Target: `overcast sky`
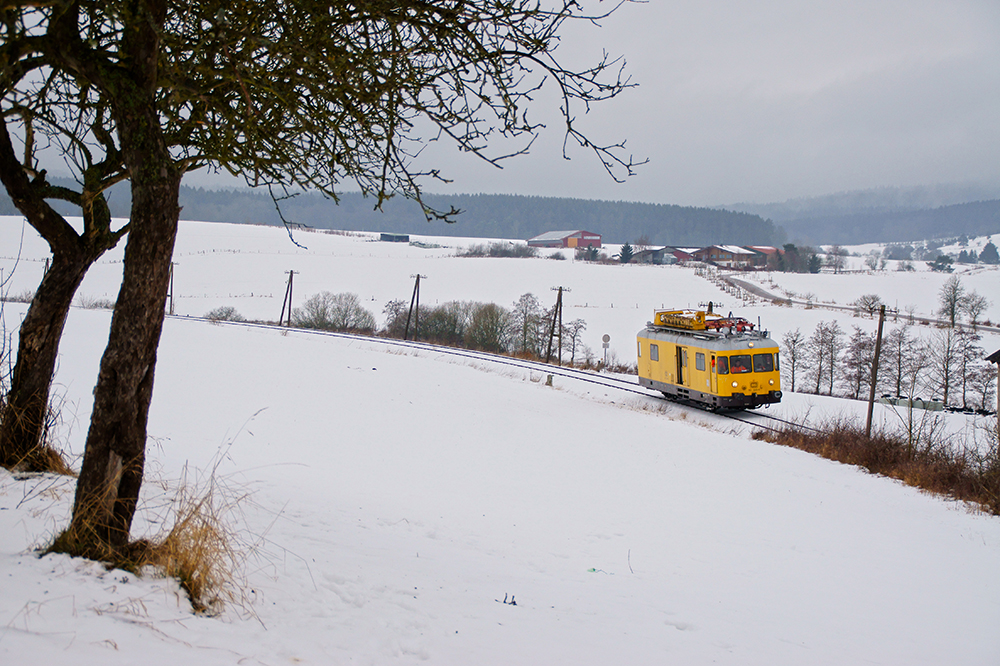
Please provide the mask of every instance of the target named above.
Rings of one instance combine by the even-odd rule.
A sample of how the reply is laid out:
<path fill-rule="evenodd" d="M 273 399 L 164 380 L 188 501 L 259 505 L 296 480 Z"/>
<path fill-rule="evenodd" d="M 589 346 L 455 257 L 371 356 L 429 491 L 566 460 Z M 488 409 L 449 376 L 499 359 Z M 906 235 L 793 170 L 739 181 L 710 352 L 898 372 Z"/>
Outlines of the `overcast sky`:
<path fill-rule="evenodd" d="M 579 123 L 596 142 L 624 140 L 635 156 L 650 161 L 622 186 L 609 179 L 595 159 L 580 150 L 571 151 L 572 161 L 563 161 L 557 116 L 529 155 L 509 162 L 503 170 L 481 164 L 445 145 L 426 154 L 456 181 L 451 187 L 429 186 L 432 191 L 511 193 L 701 205 L 775 201 L 854 189 L 964 182 L 1000 183 L 1000 3 L 996 0 L 841 0 L 832 3 L 803 0 L 653 0 L 624 6 L 600 28 L 575 26 L 558 53 L 575 64 L 599 55 L 601 47 L 625 57 L 636 87 L 581 118 Z"/>
<path fill-rule="evenodd" d="M 561 157 L 562 140 L 554 97 L 540 94 L 532 114 L 550 123 L 528 156 L 518 157 L 499 170 L 444 144 L 430 145 L 421 158 L 455 181 L 450 186 L 427 184 L 430 192 L 506 193 L 696 205 L 766 202 L 878 187 L 966 183 L 1000 184 L 1000 1 L 996 0 L 651 0 L 642 4 L 627 4 L 597 27 L 586 24 L 572 26 L 557 53 L 568 64 L 578 68 L 600 57 L 601 49 L 624 56 L 636 87 L 579 118 L 579 126 L 596 142 L 611 143 L 624 140 L 637 159 L 650 160 L 622 185 L 614 182 L 590 153 L 570 149 L 570 162 Z M 607 8 L 609 1 L 588 0 L 590 7 Z M 184 184 L 201 185 L 199 177 L 187 177 Z"/>

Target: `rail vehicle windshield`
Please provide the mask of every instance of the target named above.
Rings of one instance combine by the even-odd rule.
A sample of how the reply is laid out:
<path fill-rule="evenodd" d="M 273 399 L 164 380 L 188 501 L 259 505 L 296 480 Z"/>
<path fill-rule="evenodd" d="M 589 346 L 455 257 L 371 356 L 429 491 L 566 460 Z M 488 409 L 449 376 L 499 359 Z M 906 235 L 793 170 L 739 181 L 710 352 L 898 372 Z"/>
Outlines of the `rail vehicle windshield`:
<path fill-rule="evenodd" d="M 724 356 L 719 356 L 716 360 L 716 365 L 717 373 L 722 375 L 729 374 L 729 367 L 728 358 Z"/>
<path fill-rule="evenodd" d="M 753 354 L 753 371 L 759 373 L 768 372 L 772 372 L 774 369 L 773 355 L 769 353 L 762 354 Z"/>
<path fill-rule="evenodd" d="M 730 372 L 734 374 L 738 374 L 751 372 L 751 355 L 734 355 L 729 358 Z"/>

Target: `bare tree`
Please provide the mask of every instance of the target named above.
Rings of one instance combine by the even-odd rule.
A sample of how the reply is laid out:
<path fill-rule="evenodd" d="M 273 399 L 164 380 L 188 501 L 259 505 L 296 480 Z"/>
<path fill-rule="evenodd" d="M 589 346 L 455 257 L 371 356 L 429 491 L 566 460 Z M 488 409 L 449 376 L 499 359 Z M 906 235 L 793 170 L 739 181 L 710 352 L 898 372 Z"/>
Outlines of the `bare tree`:
<path fill-rule="evenodd" d="M 986 310 L 990 307 L 991 303 L 987 298 L 973 291 L 966 295 L 962 303 L 962 310 L 968 317 L 970 324 L 976 329 L 980 318 Z"/>
<path fill-rule="evenodd" d="M 184 173 L 210 165 L 245 177 L 250 185 L 268 186 L 277 200 L 293 189 L 314 188 L 335 198 L 341 183 L 351 182 L 378 205 L 395 192 L 421 201 L 421 180 L 442 178 L 437 170 L 415 171 L 412 156 L 424 140 L 417 129 L 424 126 L 493 164 L 499 159 L 486 152 L 493 135 L 524 141 L 507 154 L 522 154 L 540 129 L 524 111 L 544 79 L 556 83 L 566 140 L 593 152 L 612 176 L 631 174 L 634 162 L 621 154 L 622 144 L 603 145 L 586 140 L 575 123 L 576 107 L 612 97 L 629 87 L 618 62 L 606 58 L 588 67 L 569 69 L 553 54 L 566 21 L 590 19 L 575 0 L 541 4 L 531 0 L 445 0 L 441 2 L 297 2 L 133 0 L 83 3 L 70 0 L 5 3 L 3 13 L 0 66 L 5 122 L 16 124 L 26 146 L 24 163 L 0 155 L 7 191 L 39 209 L 51 197 L 29 141 L 35 128 L 44 126 L 84 187 L 79 203 L 84 214 L 114 178 L 130 180 L 132 204 L 121 286 L 98 379 L 70 528 L 57 539 L 56 549 L 99 558 L 118 551 L 127 543 L 143 477 L 147 422 L 179 213 L 179 188 Z M 79 264 L 72 262 L 58 279 L 72 283 Z M 434 211 L 423 205 L 425 215 L 446 217 L 458 211 Z"/>
<path fill-rule="evenodd" d="M 405 332 L 406 318 L 408 311 L 408 302 L 403 299 L 395 299 L 386 303 L 383 309 L 383 314 L 386 318 L 386 322 L 382 330 L 384 335 L 395 338 L 402 338 Z"/>
<path fill-rule="evenodd" d="M 795 330 L 786 332 L 782 338 L 783 354 L 784 361 L 783 365 L 788 371 L 790 376 L 791 392 L 795 392 L 797 370 L 804 362 L 806 354 L 806 346 L 807 342 L 800 330 L 797 327 Z"/>
<path fill-rule="evenodd" d="M 880 296 L 876 294 L 864 294 L 852 303 L 858 312 L 866 315 L 873 316 L 879 312 L 880 307 L 884 304 Z"/>
<path fill-rule="evenodd" d="M 816 381 L 815 393 L 819 394 L 824 383 L 827 385 L 827 394 L 831 396 L 836 377 L 836 368 L 840 353 L 843 347 L 843 333 L 835 319 L 829 323 L 820 322 L 808 342 L 810 364 L 813 369 Z"/>
<path fill-rule="evenodd" d="M 521 352 L 535 356 L 540 355 L 544 333 L 544 312 L 540 302 L 532 293 L 525 293 L 513 304 L 512 317 L 512 324 L 516 330 L 516 336 L 515 351 Z"/>
<path fill-rule="evenodd" d="M 846 258 L 848 254 L 847 250 L 838 245 L 834 245 L 827 254 L 826 265 L 833 270 L 835 274 L 839 274 L 846 266 Z"/>
<path fill-rule="evenodd" d="M 976 400 L 976 408 L 982 411 L 987 411 L 993 406 L 995 397 L 997 382 L 997 365 L 989 363 L 975 365 L 969 377 L 969 391 Z"/>
<path fill-rule="evenodd" d="M 333 293 L 326 291 L 310 296 L 300 308 L 294 310 L 291 318 L 295 326 L 302 328 L 343 331 L 373 332 L 376 325 L 375 317 L 363 307 L 357 295 L 352 293 Z"/>
<path fill-rule="evenodd" d="M 506 352 L 509 348 L 512 330 L 511 314 L 501 306 L 491 303 L 486 304 L 478 304 L 474 307 L 465 336 L 465 343 L 468 348 L 498 353 Z"/>
<path fill-rule="evenodd" d="M 957 322 L 958 318 L 962 311 L 965 300 L 965 290 L 958 275 L 952 275 L 943 284 L 938 297 L 939 306 L 938 314 L 948 321 L 950 326 L 953 328 Z"/>
<path fill-rule="evenodd" d="M 842 361 L 843 371 L 843 377 L 849 396 L 856 400 L 860 399 L 863 390 L 871 386 L 871 374 L 874 363 L 875 336 L 862 330 L 858 326 L 853 326 L 853 332 L 848 341 Z"/>
<path fill-rule="evenodd" d="M 881 366 L 885 368 L 885 380 L 895 396 L 901 396 L 905 383 L 905 378 L 914 360 L 916 339 L 909 335 L 909 325 L 896 328 L 889 332 L 883 341 Z"/>
<path fill-rule="evenodd" d="M 570 361 L 571 364 L 575 363 L 575 356 L 580 345 L 583 331 L 586 330 L 587 324 L 583 319 L 578 318 L 571 321 L 564 326 L 566 339 L 569 346 L 571 356 Z"/>
<path fill-rule="evenodd" d="M 956 330 L 956 339 L 957 373 L 956 389 L 961 389 L 961 404 L 963 409 L 969 409 L 969 398 L 970 382 L 977 363 L 985 356 L 983 348 L 978 343 L 982 338 L 978 333 L 968 330 Z"/>
<path fill-rule="evenodd" d="M 951 389 L 956 383 L 960 360 L 959 349 L 960 345 L 959 336 L 953 327 L 939 330 L 932 339 L 928 348 L 929 360 L 929 385 L 942 400 L 945 405 L 949 405 L 951 400 Z"/>

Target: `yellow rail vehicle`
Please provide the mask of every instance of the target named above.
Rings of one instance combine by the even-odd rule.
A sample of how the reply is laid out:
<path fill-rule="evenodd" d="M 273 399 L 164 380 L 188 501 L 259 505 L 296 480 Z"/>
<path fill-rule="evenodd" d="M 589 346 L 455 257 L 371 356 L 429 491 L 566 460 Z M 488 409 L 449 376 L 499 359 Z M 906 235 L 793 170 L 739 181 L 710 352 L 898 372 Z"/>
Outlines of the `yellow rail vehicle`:
<path fill-rule="evenodd" d="M 723 317 L 712 313 L 710 303 L 708 311 L 676 310 L 659 310 L 654 312 L 654 319 L 637 335 L 638 357 L 637 365 L 640 384 L 663 393 L 666 397 L 700 404 L 711 409 L 748 409 L 779 402 L 781 397 L 778 346 L 765 331 L 754 330 L 754 325 L 739 317 Z"/>

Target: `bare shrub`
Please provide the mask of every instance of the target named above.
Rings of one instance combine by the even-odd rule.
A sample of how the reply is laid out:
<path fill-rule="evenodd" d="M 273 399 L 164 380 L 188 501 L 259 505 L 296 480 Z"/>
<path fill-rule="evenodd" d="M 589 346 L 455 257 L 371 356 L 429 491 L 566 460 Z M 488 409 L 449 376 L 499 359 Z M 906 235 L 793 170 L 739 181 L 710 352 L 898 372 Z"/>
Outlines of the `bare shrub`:
<path fill-rule="evenodd" d="M 115 303 L 111 299 L 94 297 L 81 294 L 78 299 L 78 306 L 87 309 L 103 309 L 110 310 L 114 308 Z"/>
<path fill-rule="evenodd" d="M 226 321 L 239 322 L 246 321 L 244 317 L 232 306 L 221 306 L 206 313 L 205 318 L 214 321 Z"/>
<path fill-rule="evenodd" d="M 457 256 L 462 257 L 516 258 L 532 258 L 538 256 L 538 248 L 524 244 L 507 241 L 508 242 L 493 242 L 488 244 L 478 244 L 472 245 L 463 250 L 458 252 Z"/>
<path fill-rule="evenodd" d="M 333 293 L 325 291 L 314 295 L 307 299 L 301 308 L 293 309 L 292 320 L 294 325 L 303 328 L 344 331 L 373 332 L 377 326 L 375 317 L 361 305 L 359 297 L 352 293 Z"/>
<path fill-rule="evenodd" d="M 35 295 L 35 291 L 30 289 L 26 289 L 15 294 L 11 294 L 7 293 L 2 295 L 2 300 L 7 302 L 26 303 L 31 303 Z"/>

